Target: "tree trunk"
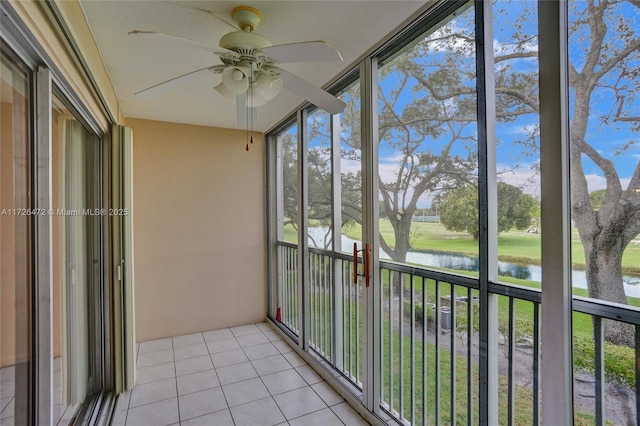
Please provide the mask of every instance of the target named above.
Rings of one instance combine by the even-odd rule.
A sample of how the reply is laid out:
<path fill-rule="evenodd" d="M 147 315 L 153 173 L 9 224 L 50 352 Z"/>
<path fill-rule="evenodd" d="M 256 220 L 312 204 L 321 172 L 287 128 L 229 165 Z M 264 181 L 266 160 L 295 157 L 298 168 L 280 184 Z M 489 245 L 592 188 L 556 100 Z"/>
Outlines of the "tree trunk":
<path fill-rule="evenodd" d="M 586 268 L 586 274 L 589 296 L 593 298 L 627 305 L 627 300 L 624 288 L 622 271 L 621 267 L 622 255 L 626 246 L 620 234 L 602 229 L 590 242 L 583 241 L 587 261 Z M 604 321 L 605 329 L 605 340 L 616 345 L 634 346 L 635 340 L 633 327 L 628 324 L 609 320 Z"/>

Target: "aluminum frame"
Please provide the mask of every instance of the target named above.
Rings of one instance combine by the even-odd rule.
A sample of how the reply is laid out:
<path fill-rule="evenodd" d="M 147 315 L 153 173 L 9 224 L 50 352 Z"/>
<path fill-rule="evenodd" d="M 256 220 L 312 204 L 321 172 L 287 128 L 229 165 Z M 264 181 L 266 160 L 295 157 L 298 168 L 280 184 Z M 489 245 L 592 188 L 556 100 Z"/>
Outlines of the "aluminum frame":
<path fill-rule="evenodd" d="M 541 213 L 545 231 L 542 236 L 542 286 L 541 303 L 544 313 L 542 317 L 542 424 L 558 423 L 569 424 L 573 422 L 572 308 L 570 211 L 569 164 L 568 66 L 567 1 L 555 1 L 539 1 L 538 21 L 540 85 L 540 157 L 542 202 Z"/>
<path fill-rule="evenodd" d="M 308 113 L 306 109 L 298 110 L 297 118 L 298 158 L 297 165 L 298 215 L 297 219 L 298 223 L 298 254 L 297 258 L 298 270 L 298 276 L 299 338 L 298 344 L 305 351 L 309 349 L 309 317 L 310 308 L 309 285 L 309 251 L 307 226 L 308 224 L 308 186 L 307 177 L 308 155 L 306 129 L 307 117 Z"/>
<path fill-rule="evenodd" d="M 360 68 L 361 96 L 361 134 L 362 176 L 363 244 L 369 244 L 371 248 L 371 254 L 370 271 L 364 271 L 370 275 L 370 286 L 364 290 L 363 313 L 363 404 L 371 411 L 378 415 L 380 408 L 381 336 L 381 317 L 380 313 L 381 285 L 379 270 L 379 238 L 378 227 L 379 219 L 378 196 L 379 190 L 378 167 L 378 115 L 377 110 L 378 91 L 377 78 L 378 62 L 376 57 L 369 57 L 362 62 Z"/>

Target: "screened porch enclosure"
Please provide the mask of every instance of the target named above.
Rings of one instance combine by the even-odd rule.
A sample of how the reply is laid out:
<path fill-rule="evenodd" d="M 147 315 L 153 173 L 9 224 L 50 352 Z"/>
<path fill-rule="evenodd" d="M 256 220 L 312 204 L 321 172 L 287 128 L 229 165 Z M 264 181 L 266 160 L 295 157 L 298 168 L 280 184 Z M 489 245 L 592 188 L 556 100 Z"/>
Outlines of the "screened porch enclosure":
<path fill-rule="evenodd" d="M 370 412 L 390 424 L 631 424 L 640 422 L 639 402 L 640 315 L 633 269 L 637 231 L 620 257 L 622 300 L 596 295 L 592 261 L 599 255 L 588 244 L 585 217 L 570 202 L 585 191 L 584 182 L 604 160 L 583 145 L 585 140 L 597 148 L 607 140 L 606 131 L 590 127 L 586 134 L 578 134 L 580 102 L 606 101 L 614 111 L 618 106 L 608 92 L 581 92 L 584 58 L 595 54 L 584 45 L 588 28 L 583 16 L 614 21 L 638 12 L 612 6 L 599 16 L 583 2 L 569 2 L 566 9 L 553 2 L 448 2 L 427 12 L 392 41 L 371 52 L 356 69 L 335 83 L 332 90 L 348 105 L 342 114 L 332 115 L 311 107 L 301 109 L 267 135 L 270 225 L 270 317 Z M 612 173 L 606 182 L 623 186 L 622 197 L 635 197 L 635 182 Z M 589 180 L 590 208 L 602 215 L 608 213 L 595 197 L 606 192 Z M 613 69 L 602 81 L 633 84 L 631 76 Z M 620 174 L 634 160 L 619 152 L 610 159 Z M 609 131 L 634 138 L 632 128 L 614 125 L 602 118 Z M 638 28 L 625 34 L 631 50 Z M 591 104 L 593 123 L 604 110 Z M 634 53 L 624 59 L 637 68 L 639 57 Z M 613 43 L 609 32 L 602 43 Z"/>

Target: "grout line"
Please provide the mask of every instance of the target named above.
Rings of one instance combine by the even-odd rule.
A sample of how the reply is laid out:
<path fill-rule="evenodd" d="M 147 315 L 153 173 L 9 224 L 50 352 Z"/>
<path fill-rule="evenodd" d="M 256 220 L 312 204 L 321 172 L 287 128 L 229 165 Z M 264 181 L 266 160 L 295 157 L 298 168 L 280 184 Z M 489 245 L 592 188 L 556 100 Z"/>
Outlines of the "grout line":
<path fill-rule="evenodd" d="M 263 376 L 259 374 L 253 365 L 254 364 L 251 364 L 254 369 L 258 375 L 258 377 L 269 394 L 269 398 L 271 398 L 271 399 L 280 412 L 286 423 L 289 424 L 286 416 L 278 404 L 274 397 L 274 396 L 271 391 L 264 382 L 263 380 Z M 258 328 L 263 335 L 264 335 L 260 329 Z M 288 360 L 284 359 L 287 361 L 288 364 Z M 251 362 L 251 361 L 252 360 L 248 361 Z M 282 370 L 285 371 L 287 370 Z M 280 355 L 282 355 L 281 353 Z M 257 325 L 256 326 L 257 328 Z M 277 351 L 277 348 L 276 349 Z M 243 350 L 244 352 L 244 349 Z M 246 356 L 246 353 L 245 354 Z"/>
<path fill-rule="evenodd" d="M 175 356 L 173 350 L 175 350 L 173 340 L 173 338 L 171 338 L 171 343 L 173 359 L 174 371 L 175 388 L 176 392 L 176 399 L 178 414 L 178 424 L 180 424 L 181 420 L 180 402 L 180 398 L 178 386 L 177 382 L 178 380 L 177 370 Z"/>
<path fill-rule="evenodd" d="M 210 351 L 207 343 L 205 338 L 205 342 L 210 361 L 212 365 L 213 371 L 218 382 L 218 386 L 219 386 L 223 396 L 224 397 L 226 406 L 229 411 L 231 416 L 231 413 L 230 409 L 223 386 L 218 375 L 217 369 L 214 362 L 212 357 L 213 355 Z"/>

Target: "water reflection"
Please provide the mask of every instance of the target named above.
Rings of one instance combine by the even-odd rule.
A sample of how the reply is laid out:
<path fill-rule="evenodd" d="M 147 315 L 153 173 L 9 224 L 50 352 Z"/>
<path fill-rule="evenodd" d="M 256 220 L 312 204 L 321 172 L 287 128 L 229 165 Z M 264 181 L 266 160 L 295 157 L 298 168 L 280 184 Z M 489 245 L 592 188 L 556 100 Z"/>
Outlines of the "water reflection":
<path fill-rule="evenodd" d="M 479 261 L 477 257 L 473 257 L 458 253 L 446 253 L 431 251 L 423 251 L 419 252 L 408 252 L 406 262 L 419 265 L 463 271 L 479 271 Z M 498 275 L 502 277 L 511 277 L 540 283 L 542 279 L 542 268 L 537 265 L 522 265 L 508 262 L 498 261 Z M 627 276 L 623 276 L 626 296 L 640 297 L 640 279 Z M 587 287 L 585 270 L 572 270 L 572 287 L 586 289 Z M 342 251 L 348 253 L 352 252 L 354 241 L 360 248 L 361 242 L 342 235 Z M 309 235 L 323 235 L 323 228 L 309 228 Z M 391 259 L 381 248 L 379 254 L 381 259 Z"/>

